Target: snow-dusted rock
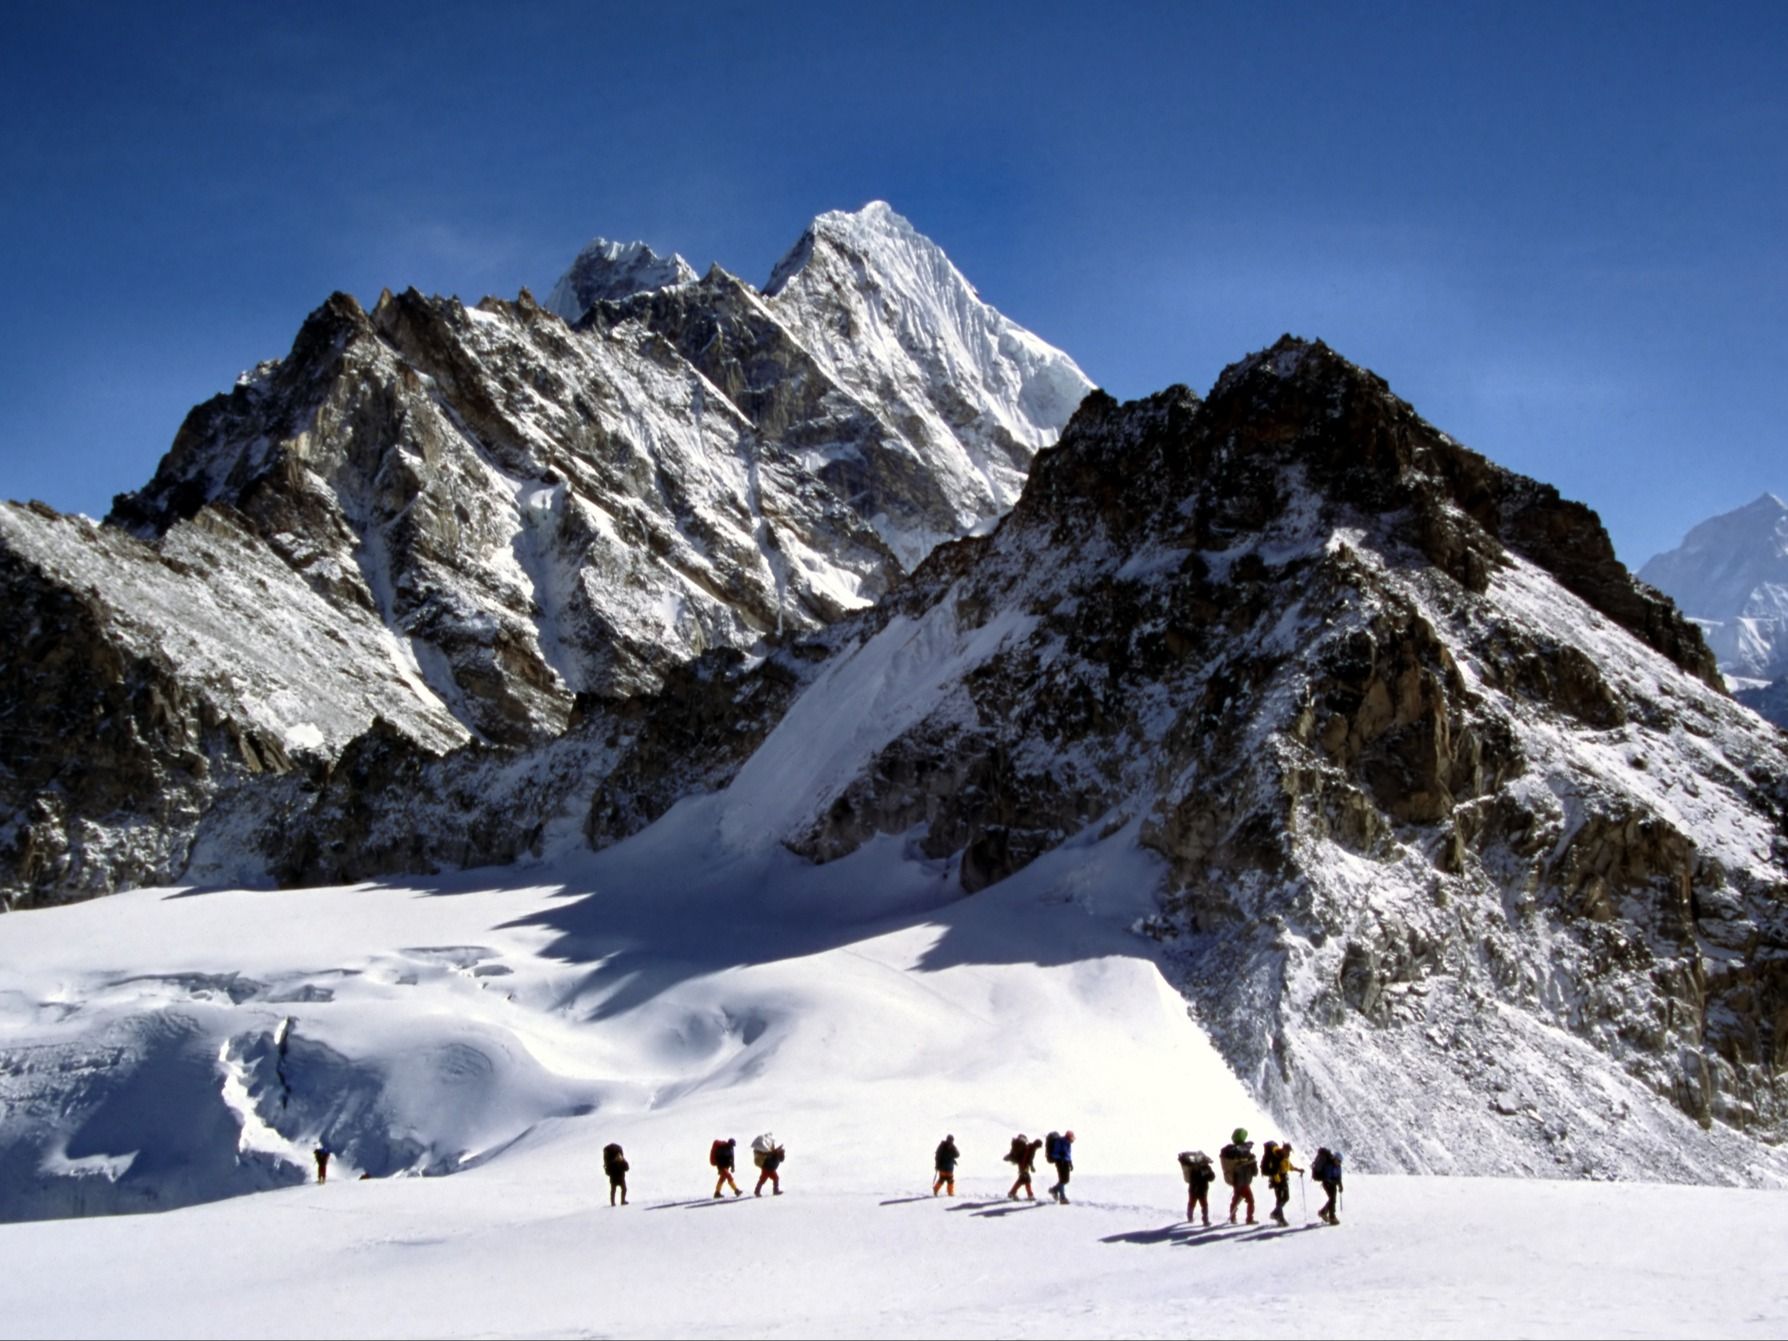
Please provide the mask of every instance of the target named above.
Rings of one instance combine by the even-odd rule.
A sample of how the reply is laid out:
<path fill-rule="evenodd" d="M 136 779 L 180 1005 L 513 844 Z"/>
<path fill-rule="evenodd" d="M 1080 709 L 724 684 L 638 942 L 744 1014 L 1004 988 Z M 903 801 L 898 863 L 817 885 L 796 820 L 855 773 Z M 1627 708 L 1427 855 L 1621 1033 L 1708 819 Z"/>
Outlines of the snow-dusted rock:
<path fill-rule="evenodd" d="M 643 242 L 624 243 L 596 237 L 579 254 L 551 291 L 545 307 L 569 323 L 576 323 L 596 302 L 621 299 L 639 293 L 680 285 L 694 280 L 697 274 L 679 254 L 661 258 Z"/>

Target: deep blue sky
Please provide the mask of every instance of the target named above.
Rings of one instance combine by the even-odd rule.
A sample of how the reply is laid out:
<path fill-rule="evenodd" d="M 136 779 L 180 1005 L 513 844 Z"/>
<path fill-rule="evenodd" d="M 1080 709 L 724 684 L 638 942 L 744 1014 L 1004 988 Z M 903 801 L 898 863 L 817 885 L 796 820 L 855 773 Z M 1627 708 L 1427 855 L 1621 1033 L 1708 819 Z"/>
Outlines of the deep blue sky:
<path fill-rule="evenodd" d="M 545 290 L 591 234 L 636 238 L 759 281 L 815 213 L 883 197 L 941 244 L 988 300 L 1073 355 L 1096 381 L 1126 398 L 1181 380 L 1203 392 L 1224 365 L 1287 331 L 1319 337 L 1382 374 L 1428 418 L 1475 448 L 1597 507 L 1629 564 L 1675 544 L 1691 523 L 1788 485 L 1788 6 L 1366 4 L 979 5 L 902 3 L 874 16 L 841 4 L 441 4 L 421 5 L 0 5 L 0 494 L 103 515 L 111 494 L 145 482 L 189 407 L 228 386 L 239 369 L 286 351 L 304 315 L 338 287 L 370 301 L 383 286 L 476 296 Z"/>

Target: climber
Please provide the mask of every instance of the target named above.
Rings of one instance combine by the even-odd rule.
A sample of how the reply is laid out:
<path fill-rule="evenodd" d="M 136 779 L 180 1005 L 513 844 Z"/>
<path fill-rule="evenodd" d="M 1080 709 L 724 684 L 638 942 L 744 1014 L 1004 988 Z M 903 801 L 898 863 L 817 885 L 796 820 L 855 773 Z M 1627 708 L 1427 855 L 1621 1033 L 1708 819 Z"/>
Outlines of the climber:
<path fill-rule="evenodd" d="M 1318 1218 L 1331 1225 L 1338 1225 L 1339 1196 L 1343 1190 L 1343 1158 L 1342 1153 L 1325 1148 L 1319 1148 L 1311 1166 L 1311 1174 L 1325 1190 L 1328 1198 L 1318 1212 Z"/>
<path fill-rule="evenodd" d="M 741 1195 L 741 1190 L 733 1178 L 736 1138 L 716 1139 L 712 1144 L 710 1152 L 710 1164 L 718 1173 L 713 1198 L 720 1199 L 724 1186 L 731 1186 L 734 1197 Z"/>
<path fill-rule="evenodd" d="M 618 1190 L 621 1205 L 627 1205 L 626 1174 L 630 1166 L 624 1155 L 622 1146 L 617 1143 L 610 1143 L 603 1148 L 603 1169 L 609 1180 L 610 1202 L 612 1208 L 616 1203 L 616 1195 Z"/>
<path fill-rule="evenodd" d="M 954 1177 L 956 1165 L 960 1158 L 960 1153 L 954 1142 L 953 1135 L 947 1134 L 936 1150 L 934 1160 L 936 1175 L 933 1188 L 933 1195 L 937 1196 L 940 1190 L 946 1191 L 951 1197 L 955 1195 Z"/>
<path fill-rule="evenodd" d="M 1043 1144 L 1041 1139 L 1032 1142 L 1021 1133 L 1014 1137 L 1005 1160 L 1014 1164 L 1017 1170 L 1017 1176 L 1008 1194 L 1009 1199 L 1017 1199 L 1021 1187 L 1029 1199 L 1035 1200 L 1031 1177 L 1036 1157 Z"/>
<path fill-rule="evenodd" d="M 1220 1150 L 1219 1161 L 1224 1181 L 1233 1188 L 1229 1214 L 1229 1223 L 1235 1223 L 1238 1209 L 1245 1204 L 1247 1211 L 1246 1224 L 1255 1224 L 1255 1201 L 1251 1185 L 1258 1171 L 1258 1165 L 1245 1129 L 1237 1128 L 1233 1133 L 1231 1142 Z"/>
<path fill-rule="evenodd" d="M 1072 1146 L 1076 1135 L 1071 1129 L 1063 1133 L 1050 1133 L 1046 1143 L 1045 1156 L 1053 1165 L 1058 1175 L 1058 1182 L 1048 1190 L 1059 1204 L 1067 1204 L 1066 1188 L 1072 1171 Z"/>
<path fill-rule="evenodd" d="M 1270 1217 L 1279 1225 L 1288 1225 L 1284 1209 L 1289 1200 L 1289 1176 L 1293 1173 L 1302 1174 L 1303 1170 L 1292 1163 L 1292 1145 L 1288 1141 L 1279 1146 L 1275 1152 L 1270 1142 L 1267 1149 L 1273 1153 L 1270 1169 L 1264 1159 L 1262 1163 L 1262 1172 L 1266 1174 L 1274 1196 L 1274 1206 Z"/>

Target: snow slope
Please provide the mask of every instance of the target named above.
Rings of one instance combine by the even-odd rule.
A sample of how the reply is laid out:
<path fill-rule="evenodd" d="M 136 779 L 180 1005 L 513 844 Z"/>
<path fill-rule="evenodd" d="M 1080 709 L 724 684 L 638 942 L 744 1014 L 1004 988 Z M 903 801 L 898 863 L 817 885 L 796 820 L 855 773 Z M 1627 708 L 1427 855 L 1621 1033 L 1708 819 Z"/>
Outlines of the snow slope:
<path fill-rule="evenodd" d="M 596 1146 L 549 1138 L 503 1163 L 457 1179 L 314 1185 L 166 1216 L 0 1227 L 10 1278 L 0 1335 L 369 1336 L 1135 1336 L 1780 1336 L 1788 1326 L 1788 1292 L 1768 1265 L 1788 1249 L 1780 1194 L 1719 1189 L 1487 1180 L 1350 1179 L 1339 1230 L 1308 1228 L 1294 1196 L 1292 1230 L 1187 1229 L 1172 1169 L 1151 1178 L 1075 1175 L 1084 1197 L 1070 1208 L 1002 1202 L 1005 1178 L 977 1171 L 954 1202 L 927 1196 L 926 1150 L 920 1141 L 888 1151 L 875 1176 L 847 1190 L 822 1184 L 791 1162 L 786 1196 L 776 1201 L 708 1201 L 705 1171 L 687 1161 L 634 1159 L 632 1206 L 609 1210 L 601 1194 Z M 1608 1232 L 1642 1218 L 1644 1233 Z"/>
<path fill-rule="evenodd" d="M 1106 1169 L 1148 1170 L 1186 1144 L 1261 1118 L 1127 926 L 1147 908 L 1153 880 L 1128 836 L 1074 845 L 993 894 L 954 904 L 945 865 L 903 857 L 904 842 L 888 838 L 849 860 L 814 868 L 773 844 L 741 846 L 727 838 L 723 797 L 686 803 L 641 837 L 572 866 L 536 869 L 529 886 L 491 889 L 491 873 L 423 886 L 252 893 L 151 891 L 0 920 L 0 956 L 18 969 L 0 994 L 0 1168 L 8 1219 L 166 1207 L 298 1181 L 311 1143 L 326 1139 L 350 1170 L 386 1174 L 453 1171 L 486 1162 L 512 1142 L 569 1123 L 593 1141 L 599 1130 L 661 1160 L 699 1156 L 713 1134 L 774 1128 L 788 1140 L 802 1178 L 861 1180 L 868 1153 L 953 1132 L 985 1160 L 1016 1130 L 1080 1124 Z"/>
<path fill-rule="evenodd" d="M 9 1278 L 0 1334 L 997 1336 L 1679 1334 L 1779 1336 L 1788 1325 L 1788 1289 L 1759 1264 L 1788 1249 L 1780 1192 L 1539 1181 L 1351 1177 L 1338 1231 L 1311 1224 L 1315 1201 L 1293 1196 L 1290 1229 L 1238 1226 L 1188 1227 L 1174 1152 L 1218 1143 L 1236 1122 L 1273 1134 L 1125 926 L 1148 879 L 1128 835 L 1076 845 L 973 900 L 942 904 L 935 866 L 901 858 L 899 843 L 819 868 L 725 837 L 721 799 L 706 798 L 602 858 L 488 889 L 489 875 L 440 884 L 266 893 L 149 891 L 0 919 L 0 955 L 14 970 L 0 994 L 4 1103 L 0 1184 L 8 1217 L 84 1208 L 25 1204 L 34 1182 L 89 1189 L 88 1210 L 136 1185 L 144 1209 L 203 1195 L 259 1191 L 165 1214 L 0 1225 Z M 1008 1136 L 1071 1124 L 1079 1134 L 1071 1207 L 1006 1201 Z M 707 1142 L 766 1129 L 788 1144 L 783 1196 L 712 1199 Z M 948 1130 L 965 1154 L 958 1199 L 928 1196 L 931 1146 Z M 599 1148 L 614 1139 L 628 1149 L 632 1206 L 605 1205 Z M 321 1135 L 340 1152 L 328 1186 L 305 1185 L 309 1149 Z M 1616 1219 L 1644 1219 L 1645 1234 L 1607 1234 Z M 27 1151 L 29 1130 L 58 1137 Z"/>

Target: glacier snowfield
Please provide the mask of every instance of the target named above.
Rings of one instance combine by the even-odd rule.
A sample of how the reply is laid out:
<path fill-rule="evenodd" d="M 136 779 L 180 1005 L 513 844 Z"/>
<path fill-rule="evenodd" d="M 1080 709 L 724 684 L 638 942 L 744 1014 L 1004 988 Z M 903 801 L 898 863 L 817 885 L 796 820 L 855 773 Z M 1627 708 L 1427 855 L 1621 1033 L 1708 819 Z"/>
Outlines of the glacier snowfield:
<path fill-rule="evenodd" d="M 1004 1178 L 970 1177 L 955 1201 L 929 1197 L 927 1148 L 874 1152 L 856 1189 L 823 1186 L 804 1165 L 794 1137 L 783 1198 L 709 1200 L 700 1150 L 665 1166 L 637 1158 L 634 1204 L 612 1210 L 604 1203 L 596 1145 L 557 1133 L 503 1163 L 452 1178 L 330 1183 L 155 1215 L 0 1228 L 9 1277 L 0 1331 L 9 1336 L 762 1336 L 766 1337 L 1629 1336 L 1781 1337 L 1788 1322 L 1788 1294 L 1778 1267 L 1788 1243 L 1780 1194 L 1726 1189 L 1454 1179 L 1354 1178 L 1340 1228 L 1304 1227 L 1295 1197 L 1292 1230 L 1186 1229 L 1172 1170 L 1150 1177 L 1075 1176 L 1075 1205 L 1006 1202 Z M 988 1167 L 992 1150 L 966 1150 L 971 1166 Z"/>
<path fill-rule="evenodd" d="M 0 919 L 0 1217 L 0 1256 L 9 1265 L 0 1333 L 11 1335 L 1368 1335 L 1788 1335 L 1788 1203 L 1780 1191 L 1351 1175 L 1340 1229 L 1311 1224 L 1318 1198 L 1292 1200 L 1293 1229 L 1188 1229 L 1175 1153 L 1218 1146 L 1234 1125 L 1276 1136 L 1130 927 L 1151 908 L 1157 871 L 1127 831 L 1073 841 L 988 892 L 959 899 L 952 869 L 889 837 L 823 867 L 743 837 L 735 800 L 695 798 L 638 838 L 602 853 L 527 869 L 306 892 L 150 890 Z M 1079 1134 L 1072 1206 L 1005 1201 L 1009 1137 L 1071 1127 Z M 708 1142 L 767 1130 L 789 1147 L 782 1198 L 744 1196 L 713 1201 Z M 949 1132 L 965 1153 L 957 1199 L 930 1197 L 930 1151 Z M 627 1147 L 633 1205 L 609 1208 L 599 1151 L 611 1139 Z M 309 1182 L 318 1138 L 338 1151 L 327 1185 Z"/>

